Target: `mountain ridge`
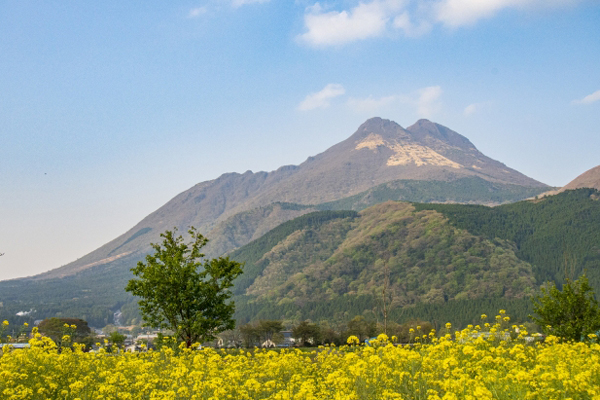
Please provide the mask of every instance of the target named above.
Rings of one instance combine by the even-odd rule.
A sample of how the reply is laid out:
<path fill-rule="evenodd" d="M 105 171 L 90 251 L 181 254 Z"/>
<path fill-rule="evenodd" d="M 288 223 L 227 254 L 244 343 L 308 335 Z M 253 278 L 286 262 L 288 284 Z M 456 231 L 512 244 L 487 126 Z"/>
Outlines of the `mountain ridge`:
<path fill-rule="evenodd" d="M 420 181 L 451 181 L 465 177 L 479 177 L 487 181 L 539 188 L 547 186 L 481 154 L 468 139 L 446 127 L 427 120 L 420 120 L 406 129 L 393 121 L 376 117 L 366 121 L 348 138 L 298 165 L 287 165 L 270 172 L 225 173 L 215 179 L 199 183 L 179 194 L 123 234 L 83 257 L 60 268 L 38 275 L 33 279 L 44 279 L 65 276 L 113 257 L 123 257 L 148 251 L 150 242 L 160 241 L 159 233 L 176 226 L 183 232 L 192 225 L 209 238 L 219 233 L 220 225 L 235 215 L 275 203 L 295 203 L 309 206 L 334 201 L 361 193 L 378 185 L 400 179 Z M 263 231 L 299 214 L 288 212 L 288 216 L 273 217 L 270 225 L 263 227 Z M 220 251 L 232 250 L 225 245 L 220 247 Z M 370 137 L 376 140 L 372 143 L 364 142 Z M 245 243 L 233 241 L 231 245 L 242 245 Z M 219 251 L 210 254 L 218 257 Z"/>

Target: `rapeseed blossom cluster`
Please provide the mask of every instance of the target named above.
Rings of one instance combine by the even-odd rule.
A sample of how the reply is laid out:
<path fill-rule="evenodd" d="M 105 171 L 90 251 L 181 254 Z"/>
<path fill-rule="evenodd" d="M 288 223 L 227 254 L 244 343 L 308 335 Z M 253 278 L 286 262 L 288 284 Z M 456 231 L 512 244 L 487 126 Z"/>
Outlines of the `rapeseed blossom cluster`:
<path fill-rule="evenodd" d="M 428 335 L 425 339 L 418 335 L 410 345 L 395 345 L 394 340 L 382 334 L 368 346 L 356 344 L 357 340 L 349 340 L 349 345 L 340 347 L 326 346 L 307 353 L 298 349 L 284 350 L 230 350 L 172 348 L 136 353 L 109 353 L 103 348 L 96 352 L 85 353 L 81 345 L 59 349 L 55 343 L 35 331 L 28 350 L 12 350 L 5 344 L 0 361 L 0 398 L 10 400 L 24 399 L 107 400 L 246 399 L 301 400 L 367 400 L 416 399 L 420 400 L 541 399 L 600 399 L 600 345 L 596 343 L 564 343 L 551 336 L 543 343 L 527 343 L 525 327 L 506 327 L 507 322 L 504 315 L 486 331 L 478 325 L 449 333 L 450 327 L 440 336 Z"/>

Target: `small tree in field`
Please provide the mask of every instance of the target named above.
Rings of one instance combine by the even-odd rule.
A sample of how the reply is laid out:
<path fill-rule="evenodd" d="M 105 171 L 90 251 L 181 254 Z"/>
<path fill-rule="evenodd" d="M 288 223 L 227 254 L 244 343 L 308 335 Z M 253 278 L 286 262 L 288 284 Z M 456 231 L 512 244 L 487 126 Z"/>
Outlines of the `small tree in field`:
<path fill-rule="evenodd" d="M 594 333 L 600 329 L 600 308 L 586 276 L 582 275 L 578 280 L 572 281 L 568 278 L 561 291 L 551 282 L 547 288 L 542 288 L 542 294 L 534 298 L 534 311 L 537 316 L 530 316 L 542 329 L 547 334 L 551 334 L 567 340 L 578 340 L 586 339 L 588 334 Z"/>
<path fill-rule="evenodd" d="M 209 241 L 191 226 L 189 233 L 192 239 L 191 243 L 185 243 L 182 236 L 174 237 L 176 229 L 160 234 L 164 238 L 162 245 L 151 244 L 156 253 L 146 256 L 146 263 L 140 261 L 132 271 L 137 278 L 129 281 L 126 290 L 139 297 L 138 304 L 146 326 L 169 329 L 176 332 L 177 338 L 185 343 L 189 347 L 196 342 L 206 342 L 214 339 L 218 333 L 235 327 L 235 322 L 232 318 L 234 311 L 234 303 L 228 301 L 232 295 L 229 289 L 233 284 L 233 280 L 242 273 L 242 264 L 221 257 L 209 260 L 202 260 L 204 256 L 199 250 Z"/>

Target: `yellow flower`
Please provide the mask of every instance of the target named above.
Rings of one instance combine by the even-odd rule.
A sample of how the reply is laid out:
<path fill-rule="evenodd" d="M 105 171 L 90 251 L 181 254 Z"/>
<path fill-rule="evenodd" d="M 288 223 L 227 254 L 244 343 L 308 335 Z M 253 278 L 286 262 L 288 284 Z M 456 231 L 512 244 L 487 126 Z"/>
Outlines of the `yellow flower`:
<path fill-rule="evenodd" d="M 355 345 L 359 344 L 359 340 L 357 336 L 352 335 L 350 336 L 349 336 L 347 340 L 347 344 L 351 345 Z"/>
<path fill-rule="evenodd" d="M 446 329 L 451 329 L 452 325 L 449 321 L 448 323 L 445 324 Z"/>
<path fill-rule="evenodd" d="M 2 324 L 5 326 L 8 326 L 9 324 L 10 323 L 6 320 L 4 320 Z"/>

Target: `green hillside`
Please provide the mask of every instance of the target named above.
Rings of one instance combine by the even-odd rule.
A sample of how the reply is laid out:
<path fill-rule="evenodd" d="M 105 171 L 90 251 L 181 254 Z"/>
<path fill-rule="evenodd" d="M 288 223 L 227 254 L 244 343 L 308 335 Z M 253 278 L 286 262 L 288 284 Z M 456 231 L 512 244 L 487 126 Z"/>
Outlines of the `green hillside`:
<path fill-rule="evenodd" d="M 262 246 L 254 242 L 231 255 L 234 259 L 246 262 L 246 269 L 253 272 L 242 285 L 236 286 L 239 301 L 238 316 L 242 320 L 268 314 L 267 309 L 276 314 L 271 318 L 327 318 L 344 319 L 348 314 L 355 315 L 366 311 L 377 315 L 386 272 L 388 267 L 390 300 L 396 314 L 400 315 L 402 307 L 414 307 L 418 305 L 436 305 L 442 307 L 448 303 L 492 299 L 521 299 L 534 290 L 536 285 L 531 266 L 516 257 L 514 245 L 508 241 L 474 236 L 465 230 L 454 228 L 442 214 L 430 210 L 418 211 L 409 203 L 388 202 L 369 208 L 358 215 L 332 219 L 317 226 L 301 224 L 286 236 L 279 234 L 277 245 Z M 274 243 L 269 233 L 260 239 Z"/>
<path fill-rule="evenodd" d="M 9 320 L 13 326 L 21 325 L 24 321 L 30 323 L 34 320 L 53 316 L 62 317 L 76 317 L 86 320 L 90 326 L 101 327 L 113 322 L 113 312 L 134 300 L 132 296 L 124 291 L 124 287 L 132 276 L 129 268 L 135 265 L 137 259 L 141 259 L 145 255 L 131 255 L 111 263 L 109 269 L 102 266 L 91 268 L 70 276 L 45 280 L 21 279 L 0 282 L 0 318 Z M 16 313 L 30 311 L 31 314 L 18 317 Z"/>
<path fill-rule="evenodd" d="M 435 210 L 445 215 L 455 227 L 489 238 L 501 238 L 515 243 L 517 247 L 517 257 L 532 264 L 537 282 L 543 282 L 551 280 L 561 284 L 567 276 L 578 276 L 585 271 L 597 293 L 600 293 L 600 192 L 585 188 L 564 192 L 555 196 L 545 197 L 539 200 L 515 203 L 492 208 L 480 206 L 467 206 L 428 204 L 415 204 L 416 210 Z"/>
<path fill-rule="evenodd" d="M 231 254 L 236 260 L 245 261 L 252 274 L 247 276 L 244 285 L 237 286 L 238 318 L 244 321 L 257 318 L 328 319 L 346 320 L 358 314 L 381 319 L 381 296 L 386 265 L 389 269 L 391 298 L 393 306 L 392 317 L 401 320 L 416 318 L 440 321 L 449 320 L 467 324 L 479 313 L 493 313 L 502 307 L 522 322 L 532 310 L 528 296 L 546 280 L 556 280 L 559 284 L 569 275 L 576 277 L 585 270 L 596 290 L 600 294 L 600 205 L 598 192 L 582 189 L 547 198 L 495 207 L 460 205 L 385 203 L 370 208 L 353 217 L 337 218 L 316 227 L 300 223 L 295 231 L 287 234 L 267 235 L 260 239 L 269 246 L 254 242 Z"/>

